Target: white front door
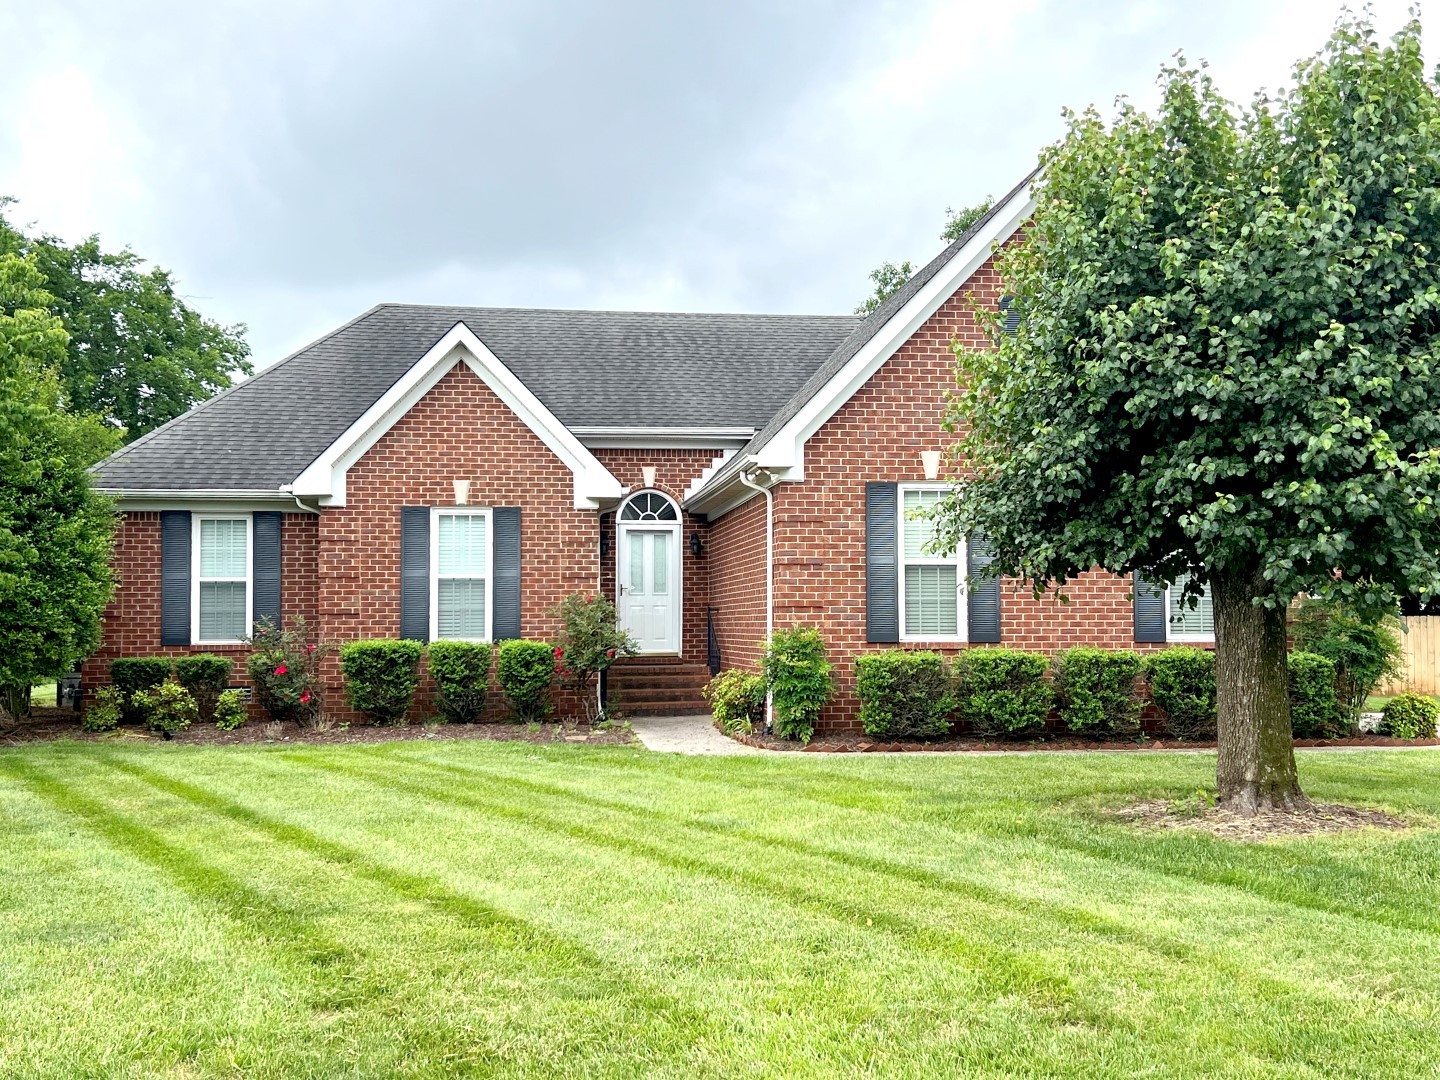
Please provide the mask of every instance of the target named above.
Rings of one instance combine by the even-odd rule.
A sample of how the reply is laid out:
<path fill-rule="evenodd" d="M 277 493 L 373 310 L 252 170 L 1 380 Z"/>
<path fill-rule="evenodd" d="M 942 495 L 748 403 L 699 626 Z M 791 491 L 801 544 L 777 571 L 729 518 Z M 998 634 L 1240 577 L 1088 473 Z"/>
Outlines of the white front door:
<path fill-rule="evenodd" d="M 679 530 L 672 528 L 649 528 L 621 523 L 620 530 L 618 579 L 620 622 L 634 639 L 641 653 L 677 653 L 679 649 Z"/>

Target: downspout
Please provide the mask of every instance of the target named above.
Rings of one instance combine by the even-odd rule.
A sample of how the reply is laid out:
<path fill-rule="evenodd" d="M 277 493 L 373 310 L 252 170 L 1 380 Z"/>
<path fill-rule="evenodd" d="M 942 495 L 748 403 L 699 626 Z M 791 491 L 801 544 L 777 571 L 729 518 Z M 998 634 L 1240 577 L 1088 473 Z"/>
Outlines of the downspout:
<path fill-rule="evenodd" d="M 764 495 L 766 507 L 766 542 L 765 565 L 766 599 L 765 619 L 766 623 L 765 640 L 767 649 L 773 635 L 773 549 L 774 539 L 773 516 L 773 496 L 769 487 L 762 487 L 753 480 L 765 470 L 754 469 L 747 475 L 743 470 L 736 475 L 743 485 Z M 773 733 L 773 695 L 767 687 L 766 702 L 766 734 Z"/>

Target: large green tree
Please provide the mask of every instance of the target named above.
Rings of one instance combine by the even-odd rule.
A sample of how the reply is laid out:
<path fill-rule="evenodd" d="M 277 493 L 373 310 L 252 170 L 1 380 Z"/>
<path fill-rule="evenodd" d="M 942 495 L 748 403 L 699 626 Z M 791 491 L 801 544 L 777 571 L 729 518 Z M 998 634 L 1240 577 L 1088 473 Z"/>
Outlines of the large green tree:
<path fill-rule="evenodd" d="M 1024 317 L 1017 332 L 1006 336 L 992 312 L 993 350 L 957 349 L 962 383 L 949 409 L 961 477 L 940 516 L 946 542 L 979 530 L 994 541 L 997 569 L 1047 589 L 1093 567 L 1207 588 L 1214 604 L 1219 710 L 1218 786 L 1223 804 L 1244 812 L 1306 805 L 1296 774 L 1286 691 L 1286 610 L 1298 593 L 1325 595 L 1369 611 L 1390 608 L 1397 592 L 1440 594 L 1440 100 L 1423 67 L 1418 22 L 1382 44 L 1367 19 L 1343 21 L 1321 54 L 1297 66 L 1293 88 L 1240 109 L 1223 99 L 1204 72 L 1180 63 L 1162 73 L 1162 102 L 1153 116 L 1125 105 L 1108 125 L 1092 110 L 1070 116 L 1067 135 L 1044 153 L 1027 241 L 1000 254 L 1000 272 Z"/>
<path fill-rule="evenodd" d="M 105 253 L 95 235 L 71 246 L 49 234 L 27 234 L 0 215 L 0 251 L 26 255 L 43 276 L 43 287 L 51 297 L 47 311 L 61 319 L 69 335 L 65 354 L 56 366 L 69 409 L 102 417 L 131 440 L 145 433 L 230 385 L 236 374 L 251 372 L 244 325 L 224 326 L 201 315 L 176 293 L 172 275 L 128 250 Z"/>
<path fill-rule="evenodd" d="M 63 674 L 98 645 L 101 614 L 111 594 L 110 550 L 114 519 L 110 504 L 91 490 L 86 467 L 114 444 L 116 436 L 97 418 L 64 410 L 64 395 L 55 371 L 65 356 L 69 340 L 61 323 L 49 310 L 52 299 L 43 289 L 44 277 L 33 259 L 10 253 L 0 254 L 0 721 L 27 713 L 31 685 Z"/>

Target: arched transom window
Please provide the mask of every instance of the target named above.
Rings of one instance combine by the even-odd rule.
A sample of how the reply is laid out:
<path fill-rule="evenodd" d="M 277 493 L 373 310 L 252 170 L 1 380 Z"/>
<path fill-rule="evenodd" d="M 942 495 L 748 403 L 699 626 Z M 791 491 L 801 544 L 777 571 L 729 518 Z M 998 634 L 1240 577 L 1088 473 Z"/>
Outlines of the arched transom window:
<path fill-rule="evenodd" d="M 622 509 L 620 517 L 625 521 L 675 521 L 679 518 L 674 503 L 665 496 L 657 492 L 641 492 L 630 499 Z"/>

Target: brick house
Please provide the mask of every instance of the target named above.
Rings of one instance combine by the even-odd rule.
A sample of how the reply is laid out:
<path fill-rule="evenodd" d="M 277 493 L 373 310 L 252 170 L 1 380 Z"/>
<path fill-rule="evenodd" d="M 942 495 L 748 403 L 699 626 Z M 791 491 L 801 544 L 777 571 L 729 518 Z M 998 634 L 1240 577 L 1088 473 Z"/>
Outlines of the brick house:
<path fill-rule="evenodd" d="M 331 641 L 373 637 L 545 638 L 556 629 L 548 611 L 568 592 L 597 590 L 613 598 L 643 654 L 618 666 L 611 683 L 631 712 L 703 709 L 698 690 L 715 666 L 754 666 L 768 624 L 818 626 L 836 664 L 841 686 L 821 725 L 854 723 L 853 656 L 867 650 L 907 644 L 951 651 L 986 642 L 1050 651 L 1075 644 L 1156 649 L 1169 640 L 1209 640 L 1209 610 L 1182 609 L 1161 591 L 1095 571 L 1070 587 L 1065 606 L 973 574 L 984 565 L 983 545 L 969 544 L 947 559 L 925 553 L 923 527 L 906 516 L 943 487 L 941 410 L 952 381 L 952 341 L 984 344 L 973 311 L 1003 301 L 992 258 L 1034 209 L 1024 182 L 868 317 L 594 312 L 382 305 L 143 437 L 95 467 L 97 486 L 119 498 L 118 590 L 105 616 L 102 646 L 81 672 L 87 688 L 102 683 L 115 656 L 214 651 L 244 659 L 242 639 L 259 616 L 302 617 Z"/>

